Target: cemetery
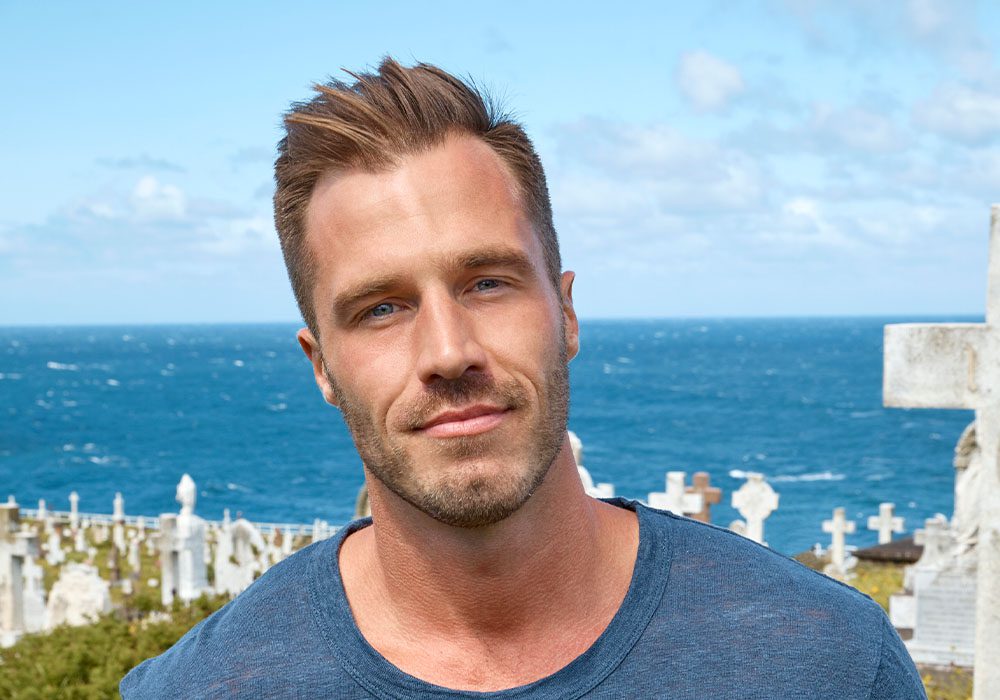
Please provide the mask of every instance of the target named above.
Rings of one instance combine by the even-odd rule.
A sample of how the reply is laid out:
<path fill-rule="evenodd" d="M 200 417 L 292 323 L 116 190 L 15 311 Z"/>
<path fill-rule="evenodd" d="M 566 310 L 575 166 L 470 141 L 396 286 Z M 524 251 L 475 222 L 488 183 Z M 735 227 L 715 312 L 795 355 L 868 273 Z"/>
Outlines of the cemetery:
<path fill-rule="evenodd" d="M 954 471 L 954 509 L 952 515 L 930 514 L 923 523 L 905 523 L 887 501 L 860 522 L 850 519 L 842 506 L 815 516 L 816 547 L 795 557 L 804 564 L 869 594 L 884 607 L 922 673 L 932 697 L 967 697 L 974 678 L 976 700 L 1000 697 L 1000 665 L 976 661 L 1000 658 L 1000 320 L 1000 207 L 992 208 L 987 315 L 985 324 L 902 324 L 885 326 L 883 396 L 887 407 L 974 409 L 975 419 L 957 440 L 953 465 L 939 468 Z M 91 629 L 102 641 L 88 641 L 83 650 L 61 652 L 76 669 L 62 669 L 53 661 L 54 673 L 94 675 L 87 681 L 108 689 L 137 661 L 165 650 L 191 626 L 248 587 L 257 577 L 302 547 L 331 536 L 338 528 L 316 518 L 311 524 L 257 522 L 225 512 L 222 521 L 208 521 L 197 514 L 197 488 L 190 475 L 182 474 L 176 489 L 177 505 L 158 515 L 129 514 L 125 494 L 116 493 L 108 515 L 101 504 L 83 504 L 75 492 L 67 493 L 68 510 L 40 500 L 35 508 L 24 507 L 12 494 L 0 508 L 0 694 L 14 695 L 25 656 L 43 654 L 47 637 L 64 650 L 73 650 L 73 637 Z M 666 471 L 662 491 L 649 492 L 647 505 L 712 524 L 712 508 L 726 497 L 705 472 Z M 780 494 L 762 473 L 748 472 L 742 485 L 727 497 L 741 517 L 725 526 L 733 532 L 767 546 L 766 521 L 782 505 Z M 586 466 L 582 440 L 569 433 L 584 491 L 596 498 L 615 497 L 615 484 L 595 481 Z M 850 540 L 864 528 L 877 534 L 878 546 L 859 550 Z M 357 517 L 369 514 L 367 494 L 362 490 L 357 499 Z M 913 538 L 897 538 L 909 528 Z M 112 659 L 96 662 L 93 653 Z"/>

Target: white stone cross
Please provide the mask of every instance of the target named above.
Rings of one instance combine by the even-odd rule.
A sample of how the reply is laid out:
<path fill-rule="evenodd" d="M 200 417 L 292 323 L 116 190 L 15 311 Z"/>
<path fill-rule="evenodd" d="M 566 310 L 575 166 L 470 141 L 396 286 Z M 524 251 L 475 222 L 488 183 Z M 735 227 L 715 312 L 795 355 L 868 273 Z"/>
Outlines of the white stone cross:
<path fill-rule="evenodd" d="M 904 519 L 901 517 L 893 517 L 894 503 L 880 503 L 878 516 L 869 516 L 867 526 L 869 530 L 877 530 L 879 534 L 878 539 L 878 544 L 886 544 L 892 541 L 892 537 L 893 533 L 900 533 L 904 532 Z"/>
<path fill-rule="evenodd" d="M 685 485 L 686 473 L 682 471 L 671 471 L 666 473 L 666 492 L 651 492 L 648 496 L 648 503 L 650 507 L 667 510 L 679 515 L 698 513 L 704 508 L 704 496 L 700 493 L 687 493 Z"/>
<path fill-rule="evenodd" d="M 732 496 L 732 504 L 746 521 L 746 537 L 765 545 L 763 523 L 778 506 L 779 496 L 764 479 L 763 474 L 752 472 L 747 474 L 747 480 Z"/>
<path fill-rule="evenodd" d="M 884 347 L 884 404 L 891 407 L 974 409 L 978 442 L 984 462 L 980 478 L 980 525 L 977 549 L 977 576 L 974 691 L 975 700 L 1000 699 L 1000 665 L 991 661 L 1000 658 L 1000 302 L 1000 205 L 992 205 L 985 324 L 895 324 L 885 326 Z"/>
<path fill-rule="evenodd" d="M 70 524 L 71 530 L 75 533 L 79 526 L 79 517 L 78 513 L 79 495 L 74 491 L 69 495 L 70 507 Z"/>
<path fill-rule="evenodd" d="M 823 532 L 831 534 L 831 563 L 835 572 L 840 573 L 844 572 L 845 556 L 845 534 L 854 534 L 856 527 L 855 522 L 846 520 L 844 507 L 836 507 L 833 512 L 832 520 L 823 521 L 822 526 Z"/>

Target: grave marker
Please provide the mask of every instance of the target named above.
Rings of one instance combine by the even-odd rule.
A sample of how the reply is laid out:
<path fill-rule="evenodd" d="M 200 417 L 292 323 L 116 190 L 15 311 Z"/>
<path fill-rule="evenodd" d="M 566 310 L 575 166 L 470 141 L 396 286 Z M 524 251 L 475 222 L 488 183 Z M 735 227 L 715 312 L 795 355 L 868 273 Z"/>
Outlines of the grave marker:
<path fill-rule="evenodd" d="M 976 439 L 982 453 L 983 467 L 979 475 L 979 529 L 977 546 L 977 591 L 975 605 L 975 644 L 974 699 L 981 700 L 1000 698 L 1000 664 L 994 663 L 1000 656 L 1000 463 L 1000 299 L 1000 206 L 994 204 L 991 210 L 986 313 L 985 324 L 894 324 L 885 326 L 884 349 L 884 404 L 893 407 L 974 409 L 976 418 Z"/>

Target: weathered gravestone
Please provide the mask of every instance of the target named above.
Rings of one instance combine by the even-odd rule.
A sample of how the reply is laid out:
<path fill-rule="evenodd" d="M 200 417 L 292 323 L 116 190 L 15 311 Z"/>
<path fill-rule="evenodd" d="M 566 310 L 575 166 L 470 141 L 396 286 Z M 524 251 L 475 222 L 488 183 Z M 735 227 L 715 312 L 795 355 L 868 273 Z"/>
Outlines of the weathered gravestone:
<path fill-rule="evenodd" d="M 884 340 L 884 402 L 886 406 L 971 409 L 975 411 L 976 439 L 983 455 L 976 488 L 977 536 L 974 551 L 976 575 L 974 653 L 974 700 L 1000 699 L 1000 594 L 1000 206 L 993 205 L 991 215 L 987 291 L 986 322 L 982 324 L 902 324 L 886 326 Z M 921 608 L 930 609 L 944 601 L 933 597 L 925 605 L 917 591 L 917 606 L 915 640 L 920 638 Z M 910 646 L 912 656 L 919 662 L 919 646 Z"/>
<path fill-rule="evenodd" d="M 25 630 L 24 617 L 23 572 L 25 558 L 37 555 L 37 539 L 33 533 L 21 532 L 19 526 L 19 506 L 11 499 L 5 504 L 0 505 L 0 646 L 11 646 Z"/>
<path fill-rule="evenodd" d="M 240 518 L 230 524 L 227 517 L 224 521 L 216 547 L 214 567 L 215 577 L 215 591 L 220 594 L 236 595 L 246 589 L 263 570 L 259 561 L 259 555 L 267 548 L 264 540 L 257 528 L 247 520 Z"/>
<path fill-rule="evenodd" d="M 687 493 L 701 494 L 703 504 L 701 510 L 695 513 L 690 514 L 691 518 L 707 523 L 711 523 L 711 506 L 721 502 L 722 492 L 720 488 L 712 486 L 710 480 L 710 476 L 708 472 L 700 471 L 694 474 L 692 478 L 692 486 L 687 488 Z"/>
<path fill-rule="evenodd" d="M 779 496 L 765 480 L 762 474 L 752 472 L 747 474 L 747 480 L 732 496 L 732 505 L 743 517 L 744 521 L 735 521 L 729 528 L 734 531 L 759 543 L 766 545 L 764 538 L 764 522 L 778 506 Z"/>
<path fill-rule="evenodd" d="M 893 595 L 890 600 L 890 619 L 905 639 L 911 655 L 920 663 L 944 666 L 952 665 L 973 666 L 974 649 L 976 574 L 974 557 L 957 554 L 955 532 L 946 517 L 938 515 L 926 521 L 924 529 L 916 531 L 915 542 L 923 546 L 923 555 L 914 565 L 906 569 L 904 579 L 905 593 Z"/>
<path fill-rule="evenodd" d="M 834 509 L 832 520 L 825 520 L 822 524 L 823 533 L 831 533 L 830 561 L 824 568 L 824 574 L 841 580 L 845 579 L 851 563 L 846 559 L 845 535 L 854 533 L 856 527 L 854 521 L 847 521 L 844 507 L 838 507 Z"/>
<path fill-rule="evenodd" d="M 650 507 L 670 511 L 679 515 L 686 515 L 700 513 L 704 508 L 704 496 L 699 493 L 688 492 L 685 485 L 686 473 L 682 471 L 671 471 L 666 473 L 666 487 L 665 492 L 652 492 L 648 494 L 648 503 Z"/>
<path fill-rule="evenodd" d="M 49 629 L 62 625 L 79 626 L 92 623 L 102 614 L 111 611 L 111 603 L 108 583 L 100 578 L 96 567 L 80 563 L 70 563 L 63 566 L 58 579 L 50 592 L 47 607 L 47 620 Z"/>
<path fill-rule="evenodd" d="M 877 530 L 879 534 L 878 539 L 878 544 L 886 544 L 892 541 L 892 533 L 904 533 L 904 518 L 893 515 L 894 507 L 894 503 L 881 503 L 879 507 L 879 516 L 869 516 L 867 523 L 868 530 Z"/>
<path fill-rule="evenodd" d="M 194 482 L 188 474 L 184 474 L 177 487 L 176 499 L 182 506 L 179 514 L 163 514 L 160 519 L 160 550 L 162 575 L 161 600 L 165 606 L 170 606 L 175 596 L 184 601 L 192 601 L 205 592 L 210 592 L 204 558 L 206 521 L 193 513 L 196 500 L 196 490 Z"/>

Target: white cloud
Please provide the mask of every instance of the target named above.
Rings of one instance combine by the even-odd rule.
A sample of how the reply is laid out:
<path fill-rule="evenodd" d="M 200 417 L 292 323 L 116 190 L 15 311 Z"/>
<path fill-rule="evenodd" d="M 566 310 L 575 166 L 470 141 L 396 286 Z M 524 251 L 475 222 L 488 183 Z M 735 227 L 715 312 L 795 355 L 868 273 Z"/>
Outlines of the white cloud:
<path fill-rule="evenodd" d="M 762 198 L 764 175 L 755 160 L 739 150 L 725 148 L 715 142 L 689 138 L 666 125 L 658 124 L 644 126 L 588 120 L 558 128 L 559 152 L 565 162 L 573 164 L 560 179 L 564 187 L 580 189 L 581 195 L 568 201 L 578 201 L 584 209 L 600 205 L 604 211 L 635 208 L 637 201 L 671 212 L 685 212 L 717 209 L 738 210 L 753 206 Z M 597 205 L 594 197 L 582 193 L 593 188 L 595 180 L 606 182 L 601 188 L 618 190 L 619 194 L 602 198 L 605 203 Z"/>
<path fill-rule="evenodd" d="M 140 178 L 132 191 L 131 202 L 134 214 L 139 218 L 145 220 L 179 220 L 184 218 L 187 212 L 187 205 L 186 196 L 178 186 L 167 184 L 161 184 L 153 175 L 147 175 Z"/>
<path fill-rule="evenodd" d="M 744 91 L 745 87 L 742 75 L 736 66 L 704 50 L 699 50 L 681 54 L 676 76 L 678 86 L 683 95 L 693 104 L 696 109 L 703 112 L 720 111 L 728 105 L 732 98 Z"/>
<path fill-rule="evenodd" d="M 1000 132 L 1000 95 L 962 85 L 949 84 L 938 86 L 929 98 L 914 107 L 914 121 L 931 131 L 945 137 L 967 143 L 982 143 L 996 137 Z"/>

